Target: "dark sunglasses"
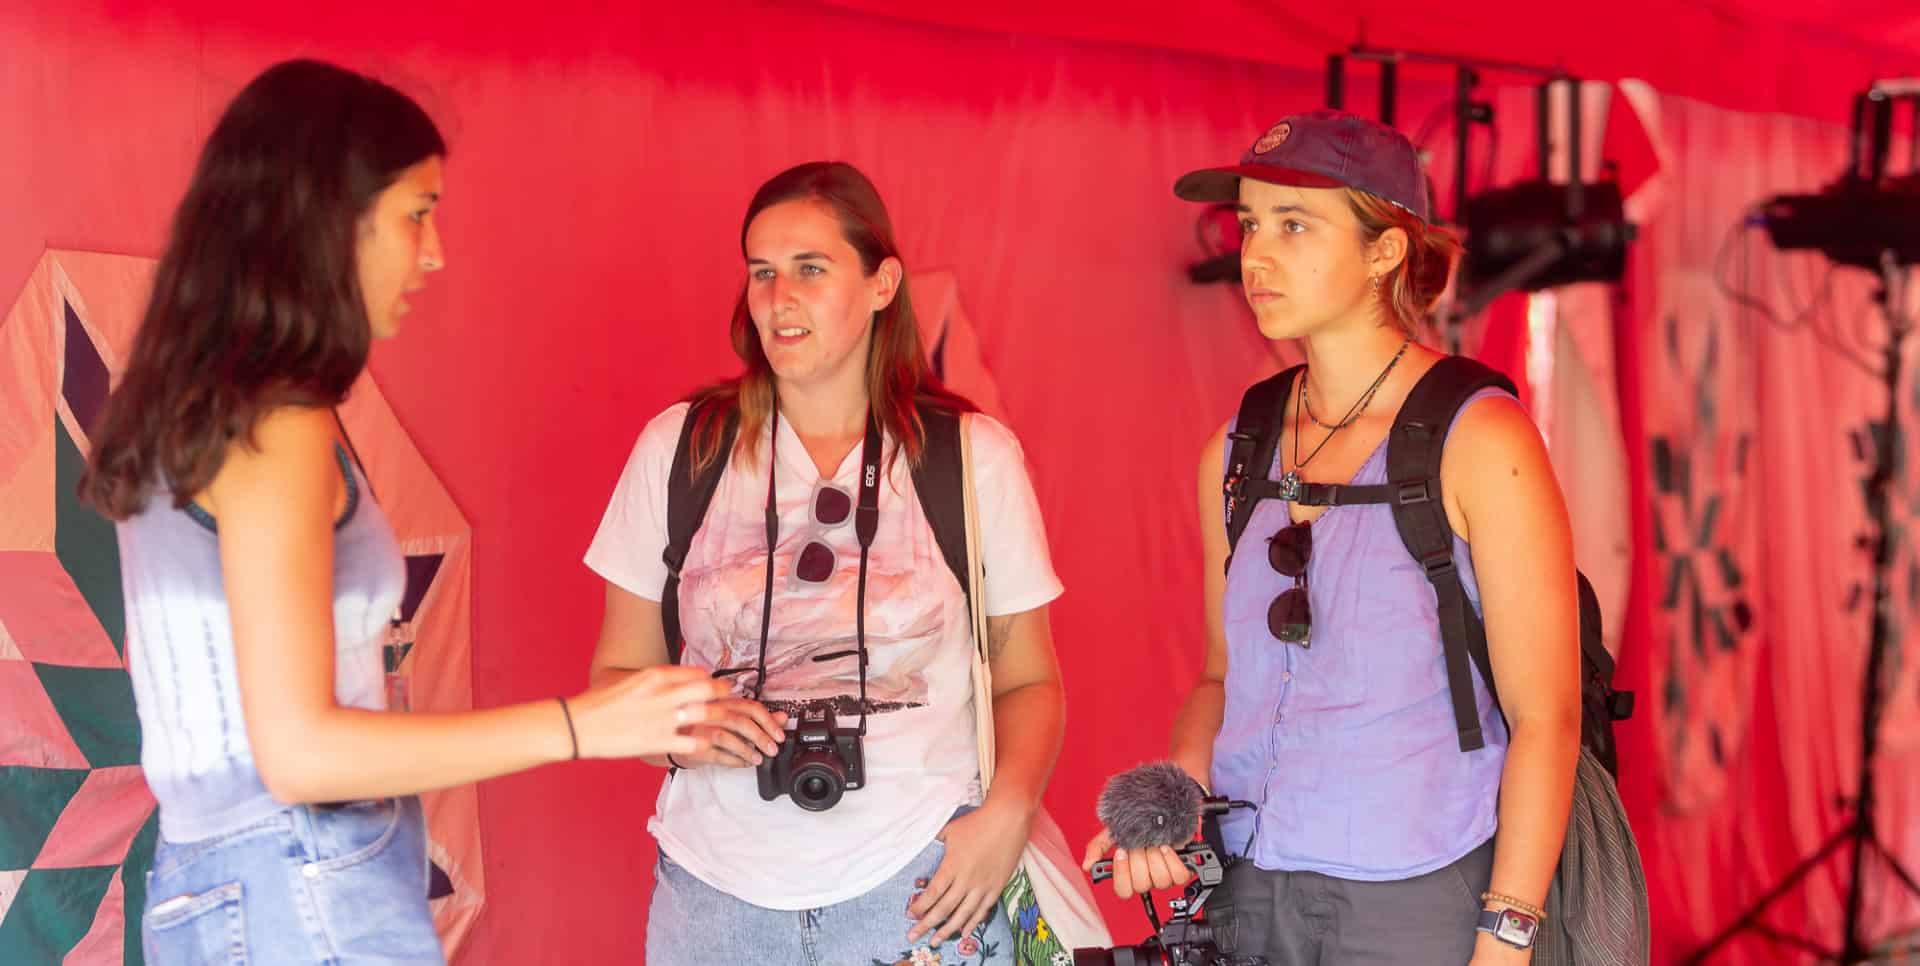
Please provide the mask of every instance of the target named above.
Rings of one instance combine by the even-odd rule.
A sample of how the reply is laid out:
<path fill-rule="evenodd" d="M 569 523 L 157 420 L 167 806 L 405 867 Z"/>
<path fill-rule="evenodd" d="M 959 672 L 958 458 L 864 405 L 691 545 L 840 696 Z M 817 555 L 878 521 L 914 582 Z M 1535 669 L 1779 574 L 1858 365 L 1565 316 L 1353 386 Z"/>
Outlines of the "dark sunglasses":
<path fill-rule="evenodd" d="M 1280 575 L 1295 578 L 1295 585 L 1281 593 L 1270 606 L 1268 614 L 1269 630 L 1279 641 L 1310 647 L 1311 618 L 1308 593 L 1307 572 L 1312 550 L 1311 523 L 1294 523 L 1277 532 L 1269 539 L 1268 555 L 1271 566 Z"/>
<path fill-rule="evenodd" d="M 793 577 L 800 581 L 816 584 L 826 583 L 837 569 L 837 551 L 822 538 L 824 532 L 843 526 L 851 519 L 854 503 L 852 494 L 836 485 L 823 480 L 816 485 L 814 496 L 810 502 L 810 522 L 819 534 L 804 544 L 796 558 Z"/>

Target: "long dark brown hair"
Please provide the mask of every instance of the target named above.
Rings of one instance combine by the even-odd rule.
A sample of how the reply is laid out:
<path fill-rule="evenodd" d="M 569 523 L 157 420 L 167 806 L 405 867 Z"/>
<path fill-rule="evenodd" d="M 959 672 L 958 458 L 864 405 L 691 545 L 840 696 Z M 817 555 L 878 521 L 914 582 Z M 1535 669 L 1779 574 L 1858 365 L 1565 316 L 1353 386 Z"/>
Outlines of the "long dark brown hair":
<path fill-rule="evenodd" d="M 249 439 L 261 415 L 279 405 L 338 405 L 366 364 L 372 333 L 358 280 L 356 245 L 361 217 L 406 168 L 447 151 L 439 130 L 416 102 L 384 83 L 325 63 L 297 59 L 272 66 L 253 80 L 232 100 L 208 139 L 180 206 L 124 373 L 91 433 L 91 458 L 80 484 L 81 498 L 111 518 L 123 519 L 143 509 L 155 482 L 171 488 L 173 505 L 182 507 L 216 477 L 230 442 Z"/>
<path fill-rule="evenodd" d="M 864 379 L 872 410 L 886 432 L 891 434 L 912 465 L 917 466 L 924 450 L 925 432 L 917 406 L 958 413 L 975 411 L 977 406 L 943 386 L 926 361 L 905 270 L 890 305 L 876 312 Z M 817 201 L 835 212 L 845 240 L 859 254 L 864 274 L 871 276 L 887 258 L 901 258 L 890 218 L 874 184 L 859 170 L 843 162 L 810 162 L 785 170 L 762 185 L 752 199 L 741 225 L 741 247 L 744 258 L 747 229 L 758 214 L 777 204 L 797 200 Z M 744 283 L 730 322 L 731 347 L 747 368 L 740 376 L 695 391 L 689 397 L 696 420 L 692 450 L 695 473 L 718 457 L 726 418 L 737 410 L 742 416 L 733 457 L 751 460 L 755 441 L 772 414 L 775 378 L 750 314 Z"/>

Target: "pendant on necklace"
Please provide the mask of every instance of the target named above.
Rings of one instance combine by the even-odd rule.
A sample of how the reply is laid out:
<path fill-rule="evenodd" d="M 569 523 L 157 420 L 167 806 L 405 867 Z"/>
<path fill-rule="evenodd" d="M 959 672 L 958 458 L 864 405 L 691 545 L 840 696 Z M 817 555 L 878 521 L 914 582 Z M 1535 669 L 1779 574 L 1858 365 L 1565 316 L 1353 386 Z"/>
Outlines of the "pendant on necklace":
<path fill-rule="evenodd" d="M 1286 502 L 1297 502 L 1301 494 L 1303 483 L 1299 473 L 1295 470 L 1286 471 L 1279 481 L 1278 490 L 1279 497 Z"/>

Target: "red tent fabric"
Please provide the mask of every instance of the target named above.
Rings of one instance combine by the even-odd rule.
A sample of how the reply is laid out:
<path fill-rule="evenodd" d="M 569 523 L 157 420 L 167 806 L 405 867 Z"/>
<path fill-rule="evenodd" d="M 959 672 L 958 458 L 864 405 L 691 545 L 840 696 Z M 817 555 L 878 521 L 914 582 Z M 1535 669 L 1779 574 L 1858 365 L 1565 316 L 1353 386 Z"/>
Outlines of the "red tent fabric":
<path fill-rule="evenodd" d="M 1325 55 L 1363 37 L 1369 42 L 1563 65 L 1589 78 L 1646 80 L 1661 121 L 1615 97 L 1607 146 L 1632 188 L 1659 195 L 1645 249 L 1687 259 L 1673 281 L 1712 309 L 1712 254 L 1748 198 L 1819 187 L 1843 152 L 1845 104 L 1869 79 L 1920 72 L 1920 15 L 1910 4 L 1851 0 L 1790 12 L 1784 2 L 1626 2 L 1579 13 L 1513 1 L 1420 7 L 1361 0 L 1335 11 L 1218 0 L 1116 0 L 1092 12 L 1057 12 L 995 0 L 905 13 L 875 3 L 481 4 L 340 2 L 312 10 L 228 0 L 151 5 L 125 0 L 0 5 L 0 295 L 12 295 L 48 247 L 155 255 L 212 116 L 249 76 L 285 56 L 319 56 L 377 73 L 421 98 L 452 140 L 443 228 L 450 257 L 398 339 L 377 348 L 371 367 L 398 417 L 473 528 L 473 701 L 486 706 L 581 688 L 599 617 L 600 588 L 578 561 L 639 426 L 689 387 L 734 369 L 723 331 L 739 283 L 738 220 L 755 184 L 801 159 L 844 157 L 872 173 L 893 212 L 913 271 L 942 270 L 943 304 L 965 307 L 970 357 L 1024 443 L 1067 592 L 1053 615 L 1070 698 L 1067 749 L 1047 801 L 1072 838 L 1092 831 L 1091 802 L 1105 776 L 1161 752 L 1180 688 L 1195 674 L 1199 589 L 1194 460 L 1246 384 L 1281 361 L 1250 327 L 1238 292 L 1187 283 L 1196 212 L 1168 192 L 1179 172 L 1235 156 L 1279 113 L 1319 104 Z M 1629 804 L 1648 829 L 1662 963 L 1682 956 L 1830 830 L 1834 810 L 1804 799 L 1845 790 L 1852 774 L 1848 694 L 1858 689 L 1857 621 L 1756 624 L 1769 653 L 1749 728 L 1720 798 L 1673 817 L 1650 710 L 1630 724 Z M 488 899 L 462 963 L 605 962 L 637 959 L 654 852 L 643 829 L 660 773 L 631 763 L 584 763 L 486 783 L 479 789 Z M 1805 334 L 1753 336 L 1751 318 L 1722 340 L 1752 372 L 1742 391 L 1809 406 L 1789 442 L 1804 443 L 1834 398 L 1852 420 L 1871 401 L 1846 369 L 1813 365 Z M 1645 489 L 1648 436 L 1685 434 L 1656 317 L 1659 287 L 1616 304 L 1625 433 Z M 1674 620 L 1643 597 L 1627 628 L 1622 674 L 1654 705 Z M 1825 607 L 1856 527 L 1787 499 L 1794 539 L 1826 541 L 1810 559 Z M 1772 452 L 1789 489 L 1858 502 L 1844 453 Z M 1483 328 L 1482 348 L 1525 382 L 1529 322 L 1515 306 Z M 1672 495 L 1640 493 L 1632 535 L 1640 595 L 1666 575 L 1642 550 Z M 1406 70 L 1402 120 L 1417 119 L 1449 96 L 1447 74 Z M 1832 876 L 1787 911 L 1829 929 L 1837 916 Z M 1882 773 L 1911 784 L 1920 741 L 1906 738 Z M 1795 571 L 1764 576 L 1768 606 L 1796 594 Z M 1108 906 L 1118 937 L 1141 934 L 1137 906 Z M 1524 171 L 1523 145 L 1505 144 L 1495 179 Z M 1813 286 L 1799 273 L 1775 301 L 1790 309 Z M 1898 925 L 1912 911 L 1875 901 L 1875 924 Z M 1655 284 L 1653 269 L 1637 261 L 1627 287 Z M 1902 708 L 1920 687 L 1910 658 Z M 1784 274 L 1757 252 L 1754 276 Z M 1358 70 L 1352 104 L 1371 104 Z M 1829 324 L 1856 323 L 1851 301 Z M 1756 946 L 1744 962 L 1780 962 Z"/>
<path fill-rule="evenodd" d="M 1154 0 L 1118 0 L 1097 4 L 1036 4 L 1005 0 L 905 6 L 880 0 L 829 0 L 834 6 L 920 22 L 1007 34 L 1094 40 L 1313 70 L 1323 68 L 1327 56 L 1360 42 L 1378 48 L 1426 51 L 1560 68 L 1593 80 L 1641 79 L 1666 92 L 1699 98 L 1724 107 L 1753 112 L 1778 111 L 1841 120 L 1852 96 L 1874 80 L 1920 73 L 1920 7 L 1900 0 L 1834 0 L 1816 5 L 1790 0 L 1629 0 L 1589 6 L 1543 5 L 1531 0 L 1470 0 L 1445 4 L 1384 0 L 1358 0 L 1336 4 L 1251 3 L 1246 0 L 1192 0 L 1172 7 Z"/>

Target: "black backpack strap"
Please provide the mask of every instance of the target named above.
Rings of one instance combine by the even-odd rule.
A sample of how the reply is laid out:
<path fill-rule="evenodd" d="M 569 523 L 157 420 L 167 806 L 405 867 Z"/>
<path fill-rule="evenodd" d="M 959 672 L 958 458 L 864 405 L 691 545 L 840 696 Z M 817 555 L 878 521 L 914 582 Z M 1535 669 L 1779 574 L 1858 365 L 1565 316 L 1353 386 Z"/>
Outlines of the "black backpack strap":
<path fill-rule="evenodd" d="M 945 562 L 957 579 L 964 594 L 971 595 L 967 563 L 963 467 L 959 433 L 962 421 L 959 413 L 922 405 L 918 411 L 925 431 L 925 444 L 920 465 L 912 471 L 915 490 Z"/>
<path fill-rule="evenodd" d="M 1404 544 L 1434 587 L 1451 699 L 1461 751 L 1474 751 L 1485 745 L 1473 693 L 1469 661 L 1477 664 L 1487 689 L 1497 705 L 1498 698 L 1488 656 L 1484 625 L 1468 598 L 1453 556 L 1453 532 L 1442 500 L 1440 477 L 1445 437 L 1459 409 L 1475 393 L 1490 386 L 1518 395 L 1508 378 L 1471 359 L 1451 355 L 1440 360 L 1418 382 L 1400 408 L 1389 438 L 1387 476 L 1394 491 L 1389 504 Z"/>
<path fill-rule="evenodd" d="M 1305 506 L 1377 505 L 1392 502 L 1399 489 L 1391 484 L 1363 485 L 1301 482 L 1295 503 Z"/>
<path fill-rule="evenodd" d="M 1285 408 L 1293 383 L 1304 366 L 1295 366 L 1251 386 L 1245 391 L 1234 427 L 1228 435 L 1229 450 L 1223 482 L 1223 507 L 1229 550 L 1228 561 L 1256 506 L 1262 500 L 1279 496 L 1278 484 L 1269 478 L 1285 420 Z"/>
<path fill-rule="evenodd" d="M 1615 669 L 1615 662 L 1611 653 L 1607 651 L 1599 634 L 1582 633 L 1580 637 L 1583 657 L 1596 676 L 1610 688 Z M 1576 573 L 1577 581 L 1579 625 L 1582 629 L 1600 627 L 1602 617 L 1597 594 L 1586 576 L 1582 573 Z M 1621 720 L 1629 715 L 1618 715 Z M 1630 704 L 1630 692 L 1615 692 L 1628 694 Z"/>
<path fill-rule="evenodd" d="M 726 416 L 719 449 L 714 460 L 696 477 L 692 474 L 690 444 L 698 421 L 699 409 L 690 406 L 678 440 L 668 482 L 667 509 L 668 542 L 662 556 L 669 572 L 661 598 L 662 624 L 670 663 L 678 664 L 684 642 L 678 616 L 680 574 L 694 536 L 700 528 L 731 455 L 737 437 L 740 419 L 737 406 Z"/>

